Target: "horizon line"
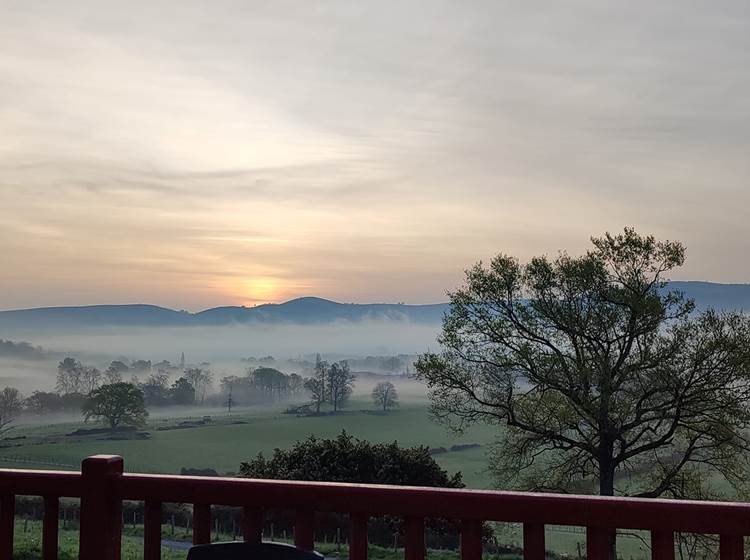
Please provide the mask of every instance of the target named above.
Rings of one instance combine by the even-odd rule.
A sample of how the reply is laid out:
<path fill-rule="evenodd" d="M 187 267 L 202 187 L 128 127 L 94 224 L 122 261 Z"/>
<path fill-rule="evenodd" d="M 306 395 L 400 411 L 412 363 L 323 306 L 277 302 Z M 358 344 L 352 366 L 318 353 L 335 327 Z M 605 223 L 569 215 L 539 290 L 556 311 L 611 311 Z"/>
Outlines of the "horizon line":
<path fill-rule="evenodd" d="M 313 299 L 341 305 L 379 305 L 408 306 L 419 307 L 424 306 L 447 305 L 448 301 L 425 303 L 387 302 L 344 302 L 318 296 L 309 295 L 296 297 L 282 301 L 259 303 L 251 306 L 238 304 L 220 305 L 191 311 L 186 309 L 178 309 L 157 304 L 140 302 L 83 304 L 63 305 L 48 305 L 37 307 L 28 307 L 0 309 L 0 313 L 62 309 L 77 309 L 101 307 L 153 307 L 179 313 L 185 313 L 194 315 L 217 309 L 230 308 L 236 308 L 253 309 L 258 307 L 276 305 L 284 305 L 298 300 Z M 704 280 L 670 280 L 666 283 L 678 283 L 685 284 L 689 283 L 713 285 L 729 287 L 750 286 L 750 282 L 719 282 Z"/>

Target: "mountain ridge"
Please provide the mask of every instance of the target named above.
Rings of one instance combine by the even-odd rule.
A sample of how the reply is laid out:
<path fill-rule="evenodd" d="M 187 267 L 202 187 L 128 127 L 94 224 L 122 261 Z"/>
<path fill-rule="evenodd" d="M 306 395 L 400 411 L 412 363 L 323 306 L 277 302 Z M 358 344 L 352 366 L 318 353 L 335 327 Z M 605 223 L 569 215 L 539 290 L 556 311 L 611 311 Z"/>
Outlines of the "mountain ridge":
<path fill-rule="evenodd" d="M 313 296 L 306 296 L 279 303 L 260 304 L 252 307 L 238 306 L 221 306 L 194 312 L 180 311 L 152 304 L 114 304 L 31 308 L 0 311 L 0 329 L 78 326 L 210 326 L 253 323 L 296 323 L 309 324 L 339 321 L 360 321 L 370 319 L 424 323 L 438 323 L 448 308 L 448 303 L 424 304 L 380 303 L 344 303 Z M 720 309 L 733 309 L 750 310 L 750 284 L 725 284 L 697 281 L 676 281 L 669 283 L 669 288 L 685 292 L 686 296 L 695 299 L 698 308 L 714 307 Z"/>

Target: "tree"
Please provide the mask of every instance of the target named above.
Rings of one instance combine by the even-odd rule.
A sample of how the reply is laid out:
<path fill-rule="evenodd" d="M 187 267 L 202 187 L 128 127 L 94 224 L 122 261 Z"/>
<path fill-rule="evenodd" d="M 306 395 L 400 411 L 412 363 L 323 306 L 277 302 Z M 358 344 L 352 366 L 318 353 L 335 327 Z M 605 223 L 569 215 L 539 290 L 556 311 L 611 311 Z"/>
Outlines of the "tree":
<path fill-rule="evenodd" d="M 398 406 L 398 397 L 396 387 L 389 381 L 383 381 L 377 383 L 372 392 L 372 397 L 375 404 L 385 412 L 390 408 Z"/>
<path fill-rule="evenodd" d="M 56 386 L 57 391 L 62 394 L 78 393 L 82 393 L 83 384 L 82 379 L 84 367 L 79 361 L 69 357 L 67 357 L 58 364 L 58 370 Z"/>
<path fill-rule="evenodd" d="M 348 364 L 345 360 L 331 365 L 328 369 L 327 377 L 328 393 L 329 401 L 333 407 L 334 412 L 340 411 L 343 406 L 353 391 L 355 377 L 351 372 Z"/>
<path fill-rule="evenodd" d="M 231 415 L 232 407 L 233 407 L 235 403 L 232 396 L 232 385 L 229 385 L 229 391 L 225 403 L 227 407 L 228 414 Z"/>
<path fill-rule="evenodd" d="M 267 459 L 261 454 L 248 462 L 243 462 L 240 467 L 240 476 L 253 478 L 383 484 L 459 488 L 464 486 L 461 473 L 450 475 L 435 462 L 427 447 L 421 446 L 406 448 L 400 447 L 397 442 L 389 443 L 373 443 L 355 438 L 342 431 L 335 439 L 321 439 L 311 436 L 305 440 L 296 442 L 290 449 L 275 449 L 272 458 Z"/>
<path fill-rule="evenodd" d="M 160 370 L 158 373 L 150 375 L 146 381 L 140 387 L 144 395 L 144 401 L 147 406 L 164 406 L 168 404 L 170 396 L 168 387 L 169 377 L 168 373 Z"/>
<path fill-rule="evenodd" d="M 466 284 L 451 296 L 440 339 L 442 353 L 421 355 L 417 365 L 418 375 L 428 383 L 432 412 L 457 431 L 477 421 L 505 425 L 505 435 L 492 459 L 492 468 L 501 483 L 529 489 L 560 491 L 583 487 L 581 481 L 594 481 L 600 495 L 624 494 L 647 497 L 704 495 L 707 469 L 736 485 L 744 478 L 750 416 L 750 319 L 738 313 L 694 312 L 693 303 L 667 286 L 666 274 L 684 263 L 685 249 L 679 242 L 659 241 L 628 228 L 621 234 L 592 238 L 593 248 L 578 258 L 562 252 L 557 258 L 537 257 L 524 264 L 509 256 L 499 254 L 487 268 L 480 263 L 466 273 Z"/>
<path fill-rule="evenodd" d="M 293 397 L 297 395 L 301 392 L 304 387 L 304 379 L 299 374 L 295 373 L 291 373 L 288 377 L 288 387 L 289 395 Z"/>
<path fill-rule="evenodd" d="M 21 412 L 23 405 L 22 397 L 18 389 L 10 387 L 5 387 L 0 393 L 0 436 L 12 429 L 12 424 Z"/>
<path fill-rule="evenodd" d="M 213 375 L 209 370 L 200 368 L 189 368 L 185 370 L 184 376 L 191 384 L 195 391 L 195 396 L 201 405 L 204 403 L 205 396 L 213 381 Z"/>
<path fill-rule="evenodd" d="M 85 400 L 81 408 L 85 421 L 93 418 L 106 420 L 112 430 L 119 426 L 126 424 L 137 426 L 143 425 L 148 415 L 144 403 L 143 392 L 133 384 L 122 382 L 104 385 L 92 391 Z"/>
<path fill-rule="evenodd" d="M 181 377 L 175 381 L 170 389 L 171 399 L 174 404 L 179 405 L 191 405 L 195 403 L 195 389 L 187 378 Z"/>
<path fill-rule="evenodd" d="M 132 362 L 130 369 L 136 374 L 140 373 L 145 374 L 150 374 L 152 370 L 152 365 L 150 360 L 146 361 L 147 360 L 140 360 L 140 359 Z"/>
<path fill-rule="evenodd" d="M 311 394 L 312 400 L 316 408 L 316 413 L 320 413 L 321 405 L 326 401 L 327 393 L 326 389 L 327 385 L 326 381 L 328 369 L 328 363 L 322 360 L 319 353 L 316 357 L 316 363 L 313 377 L 307 379 L 304 383 L 304 388 L 308 390 Z"/>
<path fill-rule="evenodd" d="M 251 478 L 382 484 L 455 488 L 464 488 L 461 473 L 450 475 L 435 462 L 427 447 L 421 446 L 407 448 L 401 447 L 396 443 L 373 443 L 355 438 L 342 431 L 335 439 L 321 439 L 311 436 L 305 440 L 296 442 L 290 449 L 275 449 L 271 458 L 267 459 L 261 454 L 240 466 L 240 476 Z M 384 545 L 392 542 L 394 532 L 398 530 L 401 519 L 380 518 L 370 520 L 368 531 L 372 542 Z M 449 538 L 455 547 L 457 528 L 454 523 L 431 519 L 427 523 L 431 543 L 441 538 Z M 292 521 L 279 516 L 272 519 L 278 528 Z M 340 527 L 343 523 L 342 516 L 334 516 L 333 524 Z M 316 524 L 325 525 L 325 519 L 316 519 Z"/>
<path fill-rule="evenodd" d="M 42 415 L 52 413 L 59 412 L 63 410 L 64 405 L 62 397 L 57 393 L 52 392 L 34 391 L 24 402 L 24 406 L 27 411 L 32 414 Z"/>
<path fill-rule="evenodd" d="M 100 370 L 95 367 L 86 366 L 82 366 L 80 373 L 80 391 L 85 394 L 89 393 L 100 385 L 102 378 L 102 374 Z"/>
<path fill-rule="evenodd" d="M 104 383 L 109 384 L 116 383 L 122 381 L 124 373 L 128 372 L 130 368 L 124 362 L 117 360 L 112 361 L 104 373 Z"/>
<path fill-rule="evenodd" d="M 289 383 L 288 376 L 275 368 L 262 367 L 249 371 L 248 374 L 252 380 L 252 384 L 263 396 L 265 401 L 281 399 L 286 396 L 289 388 Z"/>

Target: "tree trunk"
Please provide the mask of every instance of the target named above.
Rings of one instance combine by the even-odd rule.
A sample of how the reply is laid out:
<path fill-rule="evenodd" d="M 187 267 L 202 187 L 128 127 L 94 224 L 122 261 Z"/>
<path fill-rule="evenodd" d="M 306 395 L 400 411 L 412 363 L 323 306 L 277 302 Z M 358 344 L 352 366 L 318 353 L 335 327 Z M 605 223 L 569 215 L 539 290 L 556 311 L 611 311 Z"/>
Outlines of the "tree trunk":
<path fill-rule="evenodd" d="M 602 441 L 599 449 L 600 453 L 599 462 L 599 494 L 603 496 L 614 496 L 614 481 L 615 469 L 613 457 L 614 447 L 612 442 Z M 616 529 L 612 529 L 609 536 L 611 543 L 609 560 L 614 560 L 616 557 Z"/>

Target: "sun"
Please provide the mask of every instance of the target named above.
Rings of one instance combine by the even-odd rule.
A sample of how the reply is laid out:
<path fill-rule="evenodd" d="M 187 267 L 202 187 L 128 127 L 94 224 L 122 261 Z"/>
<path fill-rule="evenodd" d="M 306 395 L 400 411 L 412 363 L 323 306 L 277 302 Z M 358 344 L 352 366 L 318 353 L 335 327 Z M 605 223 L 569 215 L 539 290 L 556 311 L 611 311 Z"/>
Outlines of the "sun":
<path fill-rule="evenodd" d="M 253 277 L 244 280 L 242 284 L 242 294 L 244 298 L 254 302 L 262 301 L 265 302 L 272 302 L 277 300 L 281 293 L 281 285 L 277 278 L 269 277 Z"/>

